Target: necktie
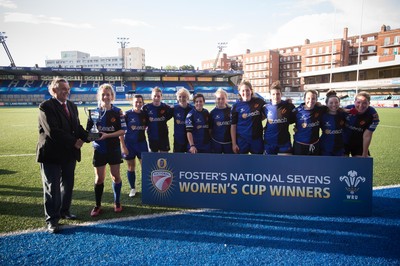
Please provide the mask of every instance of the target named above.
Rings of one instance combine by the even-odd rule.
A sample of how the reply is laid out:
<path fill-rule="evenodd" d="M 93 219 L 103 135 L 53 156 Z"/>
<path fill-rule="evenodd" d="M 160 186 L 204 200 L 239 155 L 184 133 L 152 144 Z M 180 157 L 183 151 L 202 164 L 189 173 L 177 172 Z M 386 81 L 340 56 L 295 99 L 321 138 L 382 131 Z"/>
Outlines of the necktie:
<path fill-rule="evenodd" d="M 67 107 L 65 103 L 62 103 L 63 108 L 65 113 L 66 113 L 67 117 L 70 118 L 70 114 Z"/>

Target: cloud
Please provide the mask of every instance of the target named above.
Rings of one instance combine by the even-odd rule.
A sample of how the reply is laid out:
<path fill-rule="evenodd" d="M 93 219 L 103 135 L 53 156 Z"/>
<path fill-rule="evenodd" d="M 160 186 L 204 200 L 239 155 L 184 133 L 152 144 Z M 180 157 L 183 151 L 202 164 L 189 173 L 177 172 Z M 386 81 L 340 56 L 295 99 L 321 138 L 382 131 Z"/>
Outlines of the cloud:
<path fill-rule="evenodd" d="M 146 22 L 142 21 L 134 20 L 126 18 L 122 18 L 120 19 L 112 19 L 112 22 L 116 24 L 120 24 L 129 26 L 134 27 L 152 27 L 151 25 Z"/>
<path fill-rule="evenodd" d="M 332 5 L 331 11 L 323 13 L 316 9 L 304 15 L 292 17 L 290 20 L 282 24 L 273 31 L 266 33 L 262 41 L 266 49 L 272 49 L 304 44 L 305 39 L 309 39 L 311 43 L 316 42 L 329 40 L 333 38 L 343 38 L 343 29 L 347 27 L 349 31 L 348 36 L 356 36 L 360 34 L 361 29 L 363 34 L 380 31 L 381 24 L 390 25 L 394 28 L 399 26 L 398 14 L 392 7 L 396 5 L 393 0 L 382 0 L 382 2 L 367 1 L 359 0 L 355 1 L 341 0 L 331 0 L 327 2 Z M 307 1 L 302 1 L 296 5 L 303 5 L 303 8 L 309 10 L 314 3 L 307 7 Z M 323 0 L 318 3 L 324 3 Z M 363 3 L 363 10 L 361 8 Z"/>
<path fill-rule="evenodd" d="M 13 1 L 7 0 L 0 0 L 0 7 L 3 7 L 12 9 L 16 9 L 17 7 L 17 6 Z"/>
<path fill-rule="evenodd" d="M 229 25 L 222 25 L 220 26 L 206 26 L 208 27 L 200 26 L 184 26 L 184 29 L 189 30 L 205 32 L 223 31 L 224 30 L 230 29 L 232 27 Z"/>
<path fill-rule="evenodd" d="M 232 55 L 242 54 L 246 53 L 246 49 L 254 48 L 254 45 L 252 41 L 254 37 L 253 35 L 246 33 L 237 33 L 233 38 L 228 41 L 227 49 L 226 50 L 227 54 Z"/>
<path fill-rule="evenodd" d="M 4 18 L 4 22 L 9 23 L 15 22 L 19 22 L 31 24 L 51 24 L 65 27 L 76 28 L 81 28 L 90 29 L 94 27 L 90 24 L 86 23 L 72 23 L 64 21 L 62 18 L 58 17 L 50 17 L 42 15 L 37 15 L 25 13 L 11 12 L 5 14 Z"/>

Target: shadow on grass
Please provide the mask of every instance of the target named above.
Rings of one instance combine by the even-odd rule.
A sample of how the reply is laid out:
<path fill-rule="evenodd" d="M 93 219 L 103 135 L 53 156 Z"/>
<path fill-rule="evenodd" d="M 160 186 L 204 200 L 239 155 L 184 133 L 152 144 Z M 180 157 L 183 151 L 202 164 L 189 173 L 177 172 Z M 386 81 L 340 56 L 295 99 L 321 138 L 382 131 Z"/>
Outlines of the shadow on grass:
<path fill-rule="evenodd" d="M 0 175 L 9 175 L 18 173 L 18 171 L 13 171 L 6 169 L 0 169 Z"/>

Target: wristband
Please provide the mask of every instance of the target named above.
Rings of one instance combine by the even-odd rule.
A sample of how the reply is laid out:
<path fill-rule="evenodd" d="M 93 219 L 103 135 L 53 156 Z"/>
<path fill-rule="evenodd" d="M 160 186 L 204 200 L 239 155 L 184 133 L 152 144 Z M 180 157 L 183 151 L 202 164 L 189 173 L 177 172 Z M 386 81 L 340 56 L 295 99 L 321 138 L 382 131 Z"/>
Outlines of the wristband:
<path fill-rule="evenodd" d="M 190 145 L 190 147 L 195 147 L 195 145 Z"/>

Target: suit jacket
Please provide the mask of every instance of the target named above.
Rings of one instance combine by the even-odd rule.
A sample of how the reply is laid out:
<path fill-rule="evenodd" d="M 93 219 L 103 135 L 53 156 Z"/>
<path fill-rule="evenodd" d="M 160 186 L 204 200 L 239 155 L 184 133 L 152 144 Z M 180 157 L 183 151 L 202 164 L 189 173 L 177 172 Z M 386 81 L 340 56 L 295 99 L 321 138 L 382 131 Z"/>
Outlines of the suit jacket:
<path fill-rule="evenodd" d="M 81 125 L 78 116 L 78 110 L 75 104 L 69 101 L 66 101 L 70 115 L 69 119 L 62 106 L 57 99 L 52 98 L 41 103 L 39 107 L 39 138 L 36 151 L 37 158 L 37 162 L 46 163 L 61 163 L 70 160 L 81 161 L 81 153 L 80 149 L 76 149 L 74 145 L 79 138 L 87 142 L 87 136 L 88 134 Z"/>

